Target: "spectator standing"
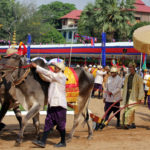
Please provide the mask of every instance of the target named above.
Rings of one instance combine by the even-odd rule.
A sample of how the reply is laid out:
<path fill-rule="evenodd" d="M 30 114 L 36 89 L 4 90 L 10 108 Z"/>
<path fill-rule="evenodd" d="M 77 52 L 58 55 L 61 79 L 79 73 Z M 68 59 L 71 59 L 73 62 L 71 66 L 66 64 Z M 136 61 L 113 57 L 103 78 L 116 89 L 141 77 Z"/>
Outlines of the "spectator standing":
<path fill-rule="evenodd" d="M 92 93 L 92 97 L 94 98 L 95 97 L 94 94 L 97 89 L 98 91 L 98 97 L 99 99 L 102 98 L 101 95 L 103 90 L 102 85 L 103 81 L 103 77 L 106 73 L 107 72 L 102 70 L 102 66 L 98 65 L 97 67 L 98 69 L 96 73 L 96 75 L 94 83 L 94 87 Z"/>
<path fill-rule="evenodd" d="M 137 102 L 141 102 L 141 100 L 144 100 L 144 94 L 143 81 L 141 77 L 137 74 L 135 70 L 136 66 L 137 65 L 133 62 L 130 62 L 128 67 L 129 71 L 129 73 L 125 78 L 123 92 L 123 106 L 129 104 L 135 103 Z M 139 104 L 131 106 L 126 107 L 124 113 L 123 112 L 122 122 L 125 129 L 136 128 L 135 121 L 135 111 L 138 105 Z"/>
<path fill-rule="evenodd" d="M 104 108 L 105 112 L 106 112 L 109 107 L 114 103 L 117 101 L 122 99 L 121 92 L 122 84 L 122 80 L 120 76 L 118 75 L 118 71 L 116 67 L 112 67 L 110 71 L 111 73 L 111 74 L 108 78 L 107 82 L 106 83 L 106 90 L 104 91 L 104 95 L 103 95 L 105 106 Z M 110 109 L 105 118 L 105 121 L 107 121 L 112 111 L 114 113 L 118 111 L 120 106 L 120 101 L 117 103 Z M 117 113 L 115 116 L 117 119 L 116 127 L 120 127 L 120 113 Z"/>

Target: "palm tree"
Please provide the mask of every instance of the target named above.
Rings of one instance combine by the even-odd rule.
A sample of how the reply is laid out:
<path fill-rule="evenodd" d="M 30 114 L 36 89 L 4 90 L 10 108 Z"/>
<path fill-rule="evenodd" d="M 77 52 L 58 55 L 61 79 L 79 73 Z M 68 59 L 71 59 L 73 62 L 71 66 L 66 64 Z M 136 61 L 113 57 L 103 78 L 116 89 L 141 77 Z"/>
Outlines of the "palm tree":
<path fill-rule="evenodd" d="M 119 38 L 120 39 L 127 39 L 128 37 L 131 26 L 128 22 L 132 23 L 134 21 L 133 12 L 127 10 L 130 10 L 134 8 L 133 6 L 134 0 L 125 0 L 127 1 L 121 0 L 119 3 L 118 0 L 96 0 L 95 5 L 87 5 L 87 6 L 84 10 L 81 16 L 79 27 L 80 31 L 82 30 L 82 32 L 88 32 L 86 33 L 94 36 L 99 37 L 104 30 L 107 34 L 107 40 L 110 41 L 115 37 Z M 81 28 L 81 25 L 85 27 L 83 27 Z"/>
<path fill-rule="evenodd" d="M 94 29 L 93 31 L 94 27 L 94 21 L 95 23 L 94 18 L 94 8 L 93 4 L 89 3 L 85 8 L 82 13 L 80 19 L 78 23 L 78 33 L 82 35 L 93 36 L 94 36 Z"/>

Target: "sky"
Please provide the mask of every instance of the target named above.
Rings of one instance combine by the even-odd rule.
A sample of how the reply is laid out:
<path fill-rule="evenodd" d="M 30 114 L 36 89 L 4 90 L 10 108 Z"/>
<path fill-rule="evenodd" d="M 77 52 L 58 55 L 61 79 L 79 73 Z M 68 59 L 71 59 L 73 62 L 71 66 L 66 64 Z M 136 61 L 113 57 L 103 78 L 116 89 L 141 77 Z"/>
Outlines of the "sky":
<path fill-rule="evenodd" d="M 25 4 L 23 3 L 27 4 L 31 3 L 31 2 L 35 4 L 37 6 L 41 5 L 42 4 L 46 4 L 56 1 L 60 1 L 64 3 L 71 3 L 75 4 L 76 8 L 80 10 L 83 10 L 85 6 L 89 3 L 93 3 L 96 1 L 94 0 L 17 0 L 15 1 L 20 1 L 18 2 Z M 150 6 L 150 0 L 142 0 L 146 5 Z"/>

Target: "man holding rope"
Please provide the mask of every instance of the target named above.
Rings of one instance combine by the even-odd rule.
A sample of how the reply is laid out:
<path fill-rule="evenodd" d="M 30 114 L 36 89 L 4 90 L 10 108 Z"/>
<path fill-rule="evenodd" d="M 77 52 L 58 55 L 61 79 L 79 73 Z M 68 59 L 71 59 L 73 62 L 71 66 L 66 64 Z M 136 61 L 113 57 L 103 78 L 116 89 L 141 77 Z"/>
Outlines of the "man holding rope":
<path fill-rule="evenodd" d="M 122 120 L 123 128 L 126 129 L 131 129 L 136 128 L 135 121 L 135 110 L 140 102 L 142 101 L 140 100 L 144 100 L 144 96 L 143 81 L 141 77 L 137 74 L 135 70 L 136 66 L 137 65 L 133 62 L 130 62 L 128 67 L 129 69 L 129 73 L 125 78 L 123 92 L 123 106 L 126 105 L 134 103 L 137 103 L 137 105 L 134 105 L 126 107 L 124 112 L 123 115 Z"/>
<path fill-rule="evenodd" d="M 116 103 L 108 112 L 105 118 L 105 121 L 107 121 L 112 111 L 114 113 L 119 110 L 120 105 L 120 101 L 118 101 L 122 99 L 121 94 L 122 81 L 121 77 L 117 74 L 118 71 L 116 67 L 112 67 L 110 71 L 112 76 L 108 77 L 108 79 L 106 83 L 106 90 L 104 92 L 103 98 L 104 96 L 105 109 L 104 107 L 105 112 L 108 110 L 113 103 Z M 120 112 L 115 115 L 115 116 L 117 119 L 116 128 L 120 127 Z"/>
<path fill-rule="evenodd" d="M 47 139 L 49 134 L 52 130 L 55 125 L 57 125 L 57 129 L 60 133 L 61 139 L 59 143 L 54 145 L 56 147 L 66 147 L 66 142 L 65 137 L 66 133 L 65 129 L 66 125 L 66 115 L 67 109 L 66 92 L 65 88 L 66 84 L 66 77 L 64 74 L 65 66 L 63 62 L 56 63 L 55 66 L 54 72 L 46 70 L 47 69 L 42 68 L 34 63 L 32 61 L 32 67 L 36 68 L 36 71 L 44 76 L 44 78 L 46 81 L 52 83 L 49 85 L 48 94 L 48 104 L 47 117 L 46 115 L 44 130 L 43 135 L 41 140 L 32 141 L 34 142 L 32 143 L 40 147 L 45 148 L 46 142 Z"/>

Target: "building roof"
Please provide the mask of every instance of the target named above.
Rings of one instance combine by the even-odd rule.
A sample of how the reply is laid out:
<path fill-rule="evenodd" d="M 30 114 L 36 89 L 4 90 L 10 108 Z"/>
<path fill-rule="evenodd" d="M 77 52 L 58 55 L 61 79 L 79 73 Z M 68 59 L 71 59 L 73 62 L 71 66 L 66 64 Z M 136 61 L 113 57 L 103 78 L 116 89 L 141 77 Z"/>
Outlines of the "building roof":
<path fill-rule="evenodd" d="M 136 7 L 135 10 L 137 12 L 150 13 L 150 7 L 144 4 L 145 3 L 141 0 L 136 0 L 135 4 L 133 5 Z"/>
<path fill-rule="evenodd" d="M 80 17 L 82 10 L 74 10 L 64 16 L 59 19 L 74 19 L 79 20 L 80 18 Z"/>
<path fill-rule="evenodd" d="M 145 3 L 141 0 L 136 0 L 135 5 L 134 3 L 135 9 L 133 10 L 137 12 L 150 13 L 150 6 L 145 5 Z M 64 16 L 59 19 L 74 19 L 79 20 L 80 18 L 80 16 L 82 12 L 82 10 L 74 10 L 70 12 Z"/>

